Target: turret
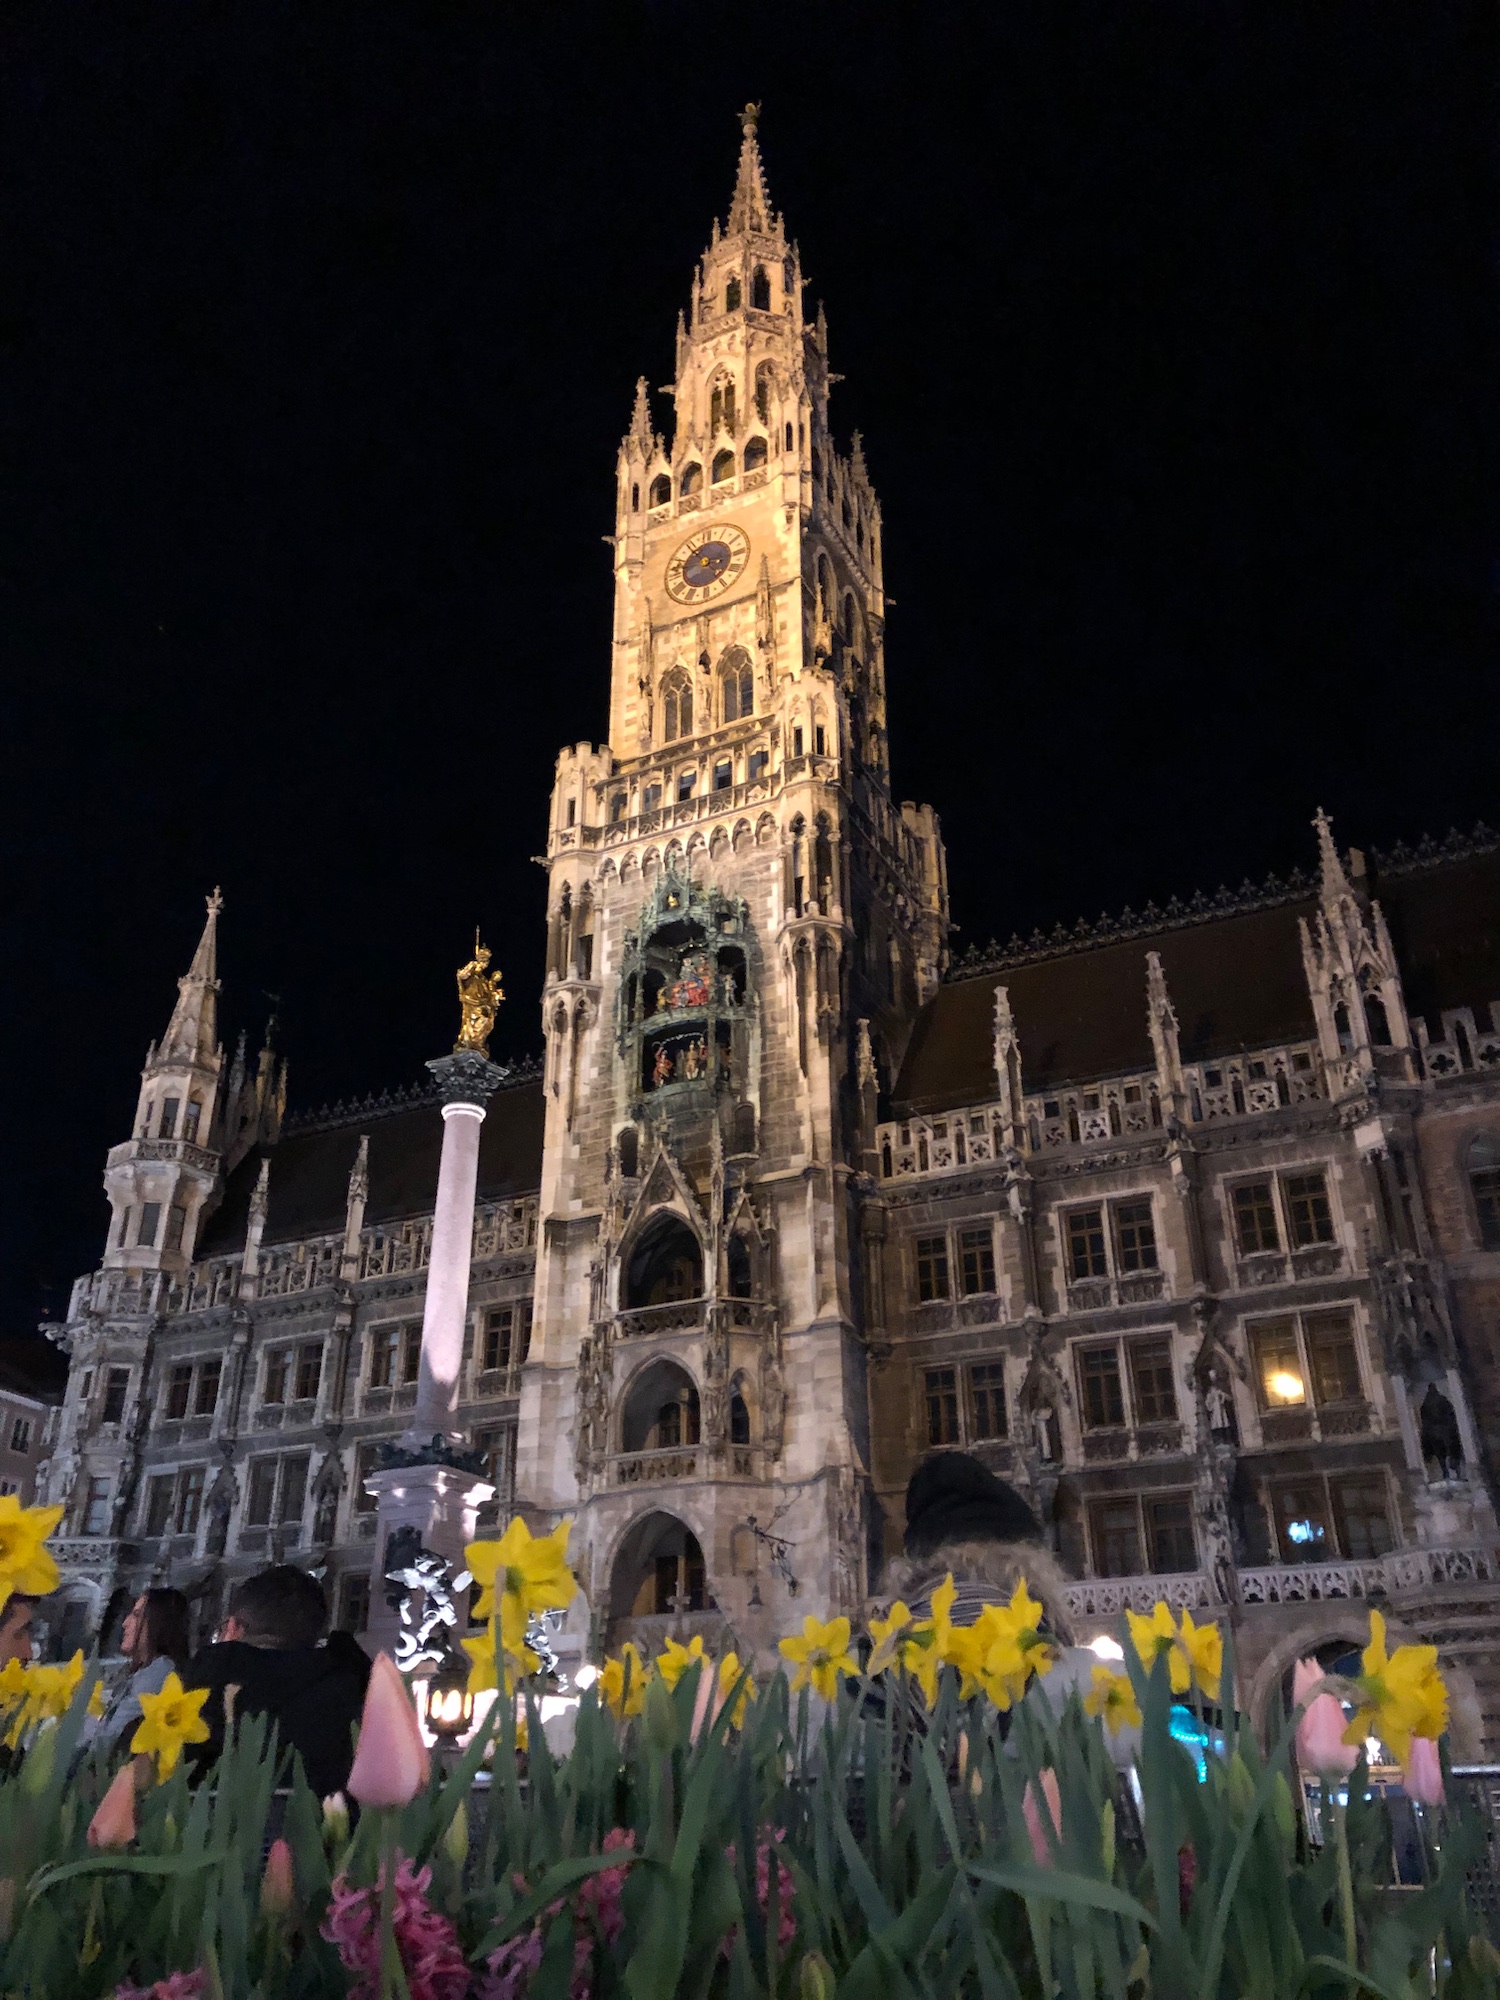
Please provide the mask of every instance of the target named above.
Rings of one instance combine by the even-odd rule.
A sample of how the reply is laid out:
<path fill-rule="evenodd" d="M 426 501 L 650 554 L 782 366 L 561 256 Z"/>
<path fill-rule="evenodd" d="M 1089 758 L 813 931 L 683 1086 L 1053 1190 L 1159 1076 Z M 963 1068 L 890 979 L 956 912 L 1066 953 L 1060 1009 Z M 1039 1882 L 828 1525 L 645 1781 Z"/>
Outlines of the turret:
<path fill-rule="evenodd" d="M 147 1050 L 132 1139 L 109 1152 L 104 1180 L 112 1214 L 104 1261 L 107 1268 L 147 1271 L 184 1269 L 190 1260 L 201 1213 L 217 1186 L 220 1160 L 215 1144 L 224 1056 L 217 1039 L 217 920 L 223 901 L 217 888 L 207 900 L 207 920 L 163 1037 Z"/>

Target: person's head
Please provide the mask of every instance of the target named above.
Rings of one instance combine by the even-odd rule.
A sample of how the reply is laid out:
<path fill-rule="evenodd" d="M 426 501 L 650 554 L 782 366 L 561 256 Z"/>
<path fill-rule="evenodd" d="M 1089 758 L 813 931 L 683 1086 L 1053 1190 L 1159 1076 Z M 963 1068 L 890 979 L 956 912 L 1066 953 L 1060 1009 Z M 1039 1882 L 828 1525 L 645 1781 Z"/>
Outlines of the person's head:
<path fill-rule="evenodd" d="M 190 1606 L 182 1592 L 168 1588 L 152 1588 L 140 1595 L 125 1616 L 122 1633 L 122 1649 L 133 1666 L 142 1667 L 163 1656 L 180 1666 L 187 1661 L 191 1653 L 190 1632 Z"/>
<path fill-rule="evenodd" d="M 236 1639 L 267 1649 L 288 1650 L 314 1647 L 322 1636 L 327 1619 L 327 1600 L 321 1587 L 311 1574 L 292 1565 L 274 1565 L 239 1583 L 230 1596 L 221 1638 Z"/>
<path fill-rule="evenodd" d="M 32 1630 L 36 1598 L 12 1592 L 0 1614 L 0 1667 L 17 1660 L 22 1666 L 31 1664 L 34 1656 Z"/>

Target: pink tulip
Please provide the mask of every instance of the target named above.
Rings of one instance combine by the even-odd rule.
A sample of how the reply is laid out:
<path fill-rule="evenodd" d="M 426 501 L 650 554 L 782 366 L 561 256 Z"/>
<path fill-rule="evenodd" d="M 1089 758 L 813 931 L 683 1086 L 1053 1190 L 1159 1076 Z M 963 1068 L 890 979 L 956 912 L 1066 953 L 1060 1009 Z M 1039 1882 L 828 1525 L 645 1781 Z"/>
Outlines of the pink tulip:
<path fill-rule="evenodd" d="M 707 1660 L 700 1669 L 690 1728 L 690 1739 L 697 1743 L 706 1728 L 712 1725 L 722 1706 L 714 1663 Z"/>
<path fill-rule="evenodd" d="M 260 1891 L 261 1912 L 270 1917 L 284 1917 L 293 1910 L 296 1898 L 295 1880 L 291 1850 L 285 1839 L 279 1838 L 273 1841 L 269 1850 Z"/>
<path fill-rule="evenodd" d="M 1408 1797 L 1429 1807 L 1437 1807 L 1445 1801 L 1440 1755 L 1437 1742 L 1427 1737 L 1412 1737 L 1408 1759 L 1403 1772 L 1403 1787 Z"/>
<path fill-rule="evenodd" d="M 1326 1776 L 1346 1776 L 1358 1761 L 1359 1747 L 1342 1741 L 1347 1722 L 1342 1705 L 1332 1694 L 1310 1694 L 1326 1677 L 1315 1661 L 1299 1660 L 1294 1669 L 1293 1702 L 1296 1707 L 1307 1701 L 1307 1708 L 1297 1726 L 1296 1741 L 1298 1758 L 1304 1768 Z"/>
<path fill-rule="evenodd" d="M 368 1808 L 396 1808 L 408 1804 L 427 1781 L 430 1764 L 415 1706 L 391 1658 L 383 1652 L 375 1657 L 365 1698 L 357 1748 L 346 1791 Z"/>
<path fill-rule="evenodd" d="M 1048 1821 L 1053 1832 L 1060 1836 L 1061 1828 L 1060 1788 L 1055 1771 L 1049 1767 L 1040 1773 L 1040 1800 L 1035 1786 L 1028 1782 L 1023 1797 L 1023 1817 L 1038 1865 L 1051 1866 L 1055 1860 L 1047 1829 Z M 1045 1804 L 1046 1820 L 1043 1816 L 1043 1800 Z"/>
<path fill-rule="evenodd" d="M 94 1848 L 114 1849 L 127 1846 L 136 1838 L 135 1801 L 135 1775 L 133 1765 L 128 1763 L 116 1773 L 88 1827 L 86 1835 L 87 1844 Z"/>

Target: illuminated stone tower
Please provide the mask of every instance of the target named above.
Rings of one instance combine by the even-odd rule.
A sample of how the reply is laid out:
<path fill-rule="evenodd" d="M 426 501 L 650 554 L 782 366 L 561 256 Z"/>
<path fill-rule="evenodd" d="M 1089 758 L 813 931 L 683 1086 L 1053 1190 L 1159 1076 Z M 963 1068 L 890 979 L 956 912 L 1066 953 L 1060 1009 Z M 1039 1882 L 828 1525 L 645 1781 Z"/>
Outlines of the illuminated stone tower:
<path fill-rule="evenodd" d="M 863 1599 L 868 1563 L 868 1409 L 854 1177 L 867 1170 L 877 1094 L 946 958 L 945 858 L 934 813 L 892 800 L 888 783 L 880 513 L 858 441 L 842 456 L 829 436 L 827 327 L 804 319 L 799 255 L 769 201 L 750 107 L 727 225 L 715 227 L 678 329 L 671 437 L 656 433 L 644 377 L 617 461 L 609 742 L 560 754 L 548 832 L 549 944 L 544 998 L 546 1126 L 535 1330 L 521 1403 L 517 1498 L 544 1516 L 569 1511 L 598 1637 L 637 1622 L 727 1618 L 749 1645 L 787 1628 L 789 1609 L 851 1609 Z"/>

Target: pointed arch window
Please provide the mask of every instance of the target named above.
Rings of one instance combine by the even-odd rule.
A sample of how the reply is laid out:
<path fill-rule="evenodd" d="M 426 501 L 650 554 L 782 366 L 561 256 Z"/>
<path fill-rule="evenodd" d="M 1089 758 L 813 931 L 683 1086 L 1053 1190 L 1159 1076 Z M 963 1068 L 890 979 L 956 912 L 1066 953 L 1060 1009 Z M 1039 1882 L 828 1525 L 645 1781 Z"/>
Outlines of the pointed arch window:
<path fill-rule="evenodd" d="M 764 311 L 771 311 L 771 286 L 769 276 L 763 266 L 757 266 L 753 272 L 751 284 L 751 302 L 753 310 Z"/>
<path fill-rule="evenodd" d="M 747 653 L 742 648 L 734 648 L 725 658 L 720 670 L 721 684 L 721 711 L 723 721 L 727 723 L 752 715 L 754 711 L 753 665 Z"/>
<path fill-rule="evenodd" d="M 692 684 L 686 673 L 679 670 L 668 675 L 662 684 L 661 701 L 663 740 L 669 742 L 691 734 L 693 726 L 693 695 Z"/>
<path fill-rule="evenodd" d="M 721 429 L 733 436 L 736 426 L 736 399 L 734 382 L 729 379 L 722 379 L 713 386 L 710 398 L 710 435 L 716 434 Z"/>
<path fill-rule="evenodd" d="M 756 436 L 747 441 L 743 457 L 743 468 L 747 473 L 763 468 L 767 461 L 767 445 L 764 437 Z"/>
<path fill-rule="evenodd" d="M 763 361 L 757 369 L 755 377 L 754 398 L 756 412 L 761 424 L 769 424 L 771 396 L 774 380 L 773 363 Z"/>
<path fill-rule="evenodd" d="M 671 503 L 672 492 L 670 475 L 662 474 L 652 480 L 650 488 L 650 505 L 654 507 Z"/>
<path fill-rule="evenodd" d="M 740 309 L 742 300 L 742 290 L 740 278 L 732 275 L 727 282 L 725 290 L 725 312 L 734 312 Z"/>
<path fill-rule="evenodd" d="M 684 467 L 679 482 L 679 495 L 684 498 L 695 496 L 702 490 L 702 468 L 698 463 L 694 462 Z"/>
<path fill-rule="evenodd" d="M 640 510 L 640 488 L 638 482 L 633 482 L 631 486 L 631 499 L 630 504 L 632 513 Z"/>
<path fill-rule="evenodd" d="M 734 451 L 724 450 L 716 455 L 712 464 L 712 482 L 715 486 L 734 478 L 736 464 Z"/>
<path fill-rule="evenodd" d="M 784 451 L 789 454 L 794 450 L 794 436 L 792 423 L 787 422 L 785 426 L 784 441 Z"/>

